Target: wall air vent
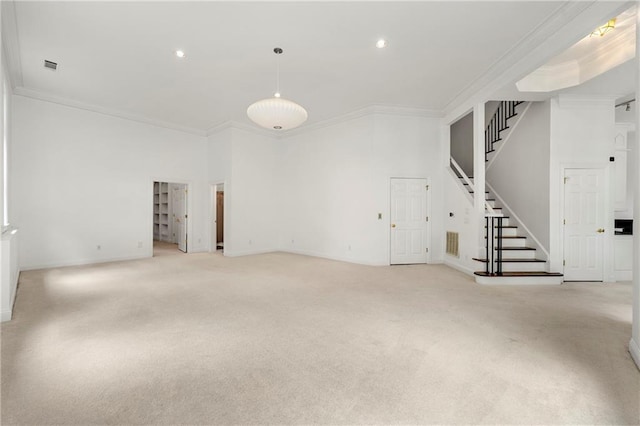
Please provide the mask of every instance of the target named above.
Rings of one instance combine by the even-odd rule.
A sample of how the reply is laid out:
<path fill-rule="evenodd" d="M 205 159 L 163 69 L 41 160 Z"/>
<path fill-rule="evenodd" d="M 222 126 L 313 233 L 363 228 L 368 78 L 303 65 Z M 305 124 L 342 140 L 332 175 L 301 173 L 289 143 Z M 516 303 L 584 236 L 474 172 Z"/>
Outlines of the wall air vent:
<path fill-rule="evenodd" d="M 459 234 L 456 232 L 446 231 L 446 253 L 452 256 L 459 257 Z"/>
<path fill-rule="evenodd" d="M 44 60 L 44 67 L 47 68 L 54 70 L 56 70 L 58 65 L 57 63 L 48 60 Z"/>

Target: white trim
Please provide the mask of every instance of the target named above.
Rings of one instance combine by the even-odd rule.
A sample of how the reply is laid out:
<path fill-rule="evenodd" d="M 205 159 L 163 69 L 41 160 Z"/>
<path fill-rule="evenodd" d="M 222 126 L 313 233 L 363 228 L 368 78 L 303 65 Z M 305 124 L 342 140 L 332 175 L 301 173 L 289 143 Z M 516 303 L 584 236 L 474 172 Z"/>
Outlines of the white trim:
<path fill-rule="evenodd" d="M 19 46 L 19 38 L 17 28 L 17 20 L 15 8 L 15 2 L 12 0 L 2 0 L 3 13 L 0 28 L 2 28 L 2 33 L 0 36 L 0 40 L 2 40 L 2 47 L 5 52 L 5 59 L 7 64 L 8 78 L 13 90 L 14 89 L 23 85 L 23 77 L 21 63 L 21 58 Z"/>
<path fill-rule="evenodd" d="M 383 115 L 402 116 L 443 119 L 443 113 L 435 110 L 397 106 L 387 105 L 375 105 L 368 106 L 337 116 L 282 133 L 277 135 L 283 138 L 291 136 L 314 131 L 364 117 L 370 115 L 378 114 Z"/>
<path fill-rule="evenodd" d="M 281 249 L 277 250 L 274 250 L 274 252 L 281 252 L 314 257 L 343 262 L 363 265 L 370 266 L 385 266 L 390 267 L 388 261 L 370 261 L 360 260 L 355 258 L 351 258 L 343 256 L 331 255 L 314 251 L 303 250 L 299 249 Z"/>
<path fill-rule="evenodd" d="M 453 257 L 449 255 L 446 255 L 442 262 L 444 265 L 456 270 L 460 272 L 462 272 L 470 276 L 474 276 L 474 270 L 460 263 L 452 261 Z"/>
<path fill-rule="evenodd" d="M 73 100 L 66 98 L 22 87 L 15 87 L 14 94 L 20 96 L 58 104 L 66 106 L 111 116 L 132 121 L 164 128 L 202 136 L 207 136 L 205 131 L 198 129 L 152 118 L 138 115 L 118 109 L 105 107 Z"/>
<path fill-rule="evenodd" d="M 235 129 L 257 134 L 262 136 L 266 136 L 274 138 L 279 138 L 282 133 L 274 130 L 270 130 L 252 125 L 235 121 L 227 121 L 212 127 L 208 128 L 205 132 L 206 137 L 219 133 L 228 129 Z"/>
<path fill-rule="evenodd" d="M 5 310 L 0 312 L 0 322 L 4 322 L 9 321 L 12 319 L 12 310 Z"/>
<path fill-rule="evenodd" d="M 147 254 L 142 254 L 138 255 L 126 256 L 118 257 L 113 257 L 101 259 L 84 259 L 62 262 L 55 262 L 25 266 L 21 266 L 21 271 L 25 271 L 45 269 L 64 267 L 68 267 L 88 265 L 135 260 L 145 259 L 151 257 Z"/>
<path fill-rule="evenodd" d="M 529 237 L 533 240 L 540 249 L 546 256 L 548 261 L 550 257 L 549 252 L 540 242 L 537 238 L 524 223 L 514 212 L 512 208 L 506 203 L 489 183 L 486 183 L 486 185 L 490 190 L 491 192 L 501 204 L 508 212 L 510 217 L 512 217 L 523 229 L 527 235 Z"/>
<path fill-rule="evenodd" d="M 522 112 L 517 114 L 519 117 L 512 126 L 510 126 L 507 136 L 502 140 L 500 141 L 499 148 L 491 155 L 491 159 L 488 163 L 485 170 L 488 171 L 507 143 L 510 140 L 511 136 L 533 103 L 527 101 L 527 104 Z"/>
<path fill-rule="evenodd" d="M 633 271 L 627 270 L 615 270 L 615 278 L 616 282 L 621 281 L 632 281 L 633 277 Z"/>
<path fill-rule="evenodd" d="M 632 338 L 629 343 L 629 351 L 635 363 L 639 370 L 640 370 L 640 345 Z"/>

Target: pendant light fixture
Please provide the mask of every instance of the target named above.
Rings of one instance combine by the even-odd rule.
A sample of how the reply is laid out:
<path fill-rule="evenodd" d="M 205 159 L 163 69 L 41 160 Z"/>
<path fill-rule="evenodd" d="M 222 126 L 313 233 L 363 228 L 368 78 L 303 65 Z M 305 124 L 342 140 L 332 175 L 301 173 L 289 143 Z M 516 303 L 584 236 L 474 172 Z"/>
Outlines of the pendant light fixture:
<path fill-rule="evenodd" d="M 297 127 L 306 121 L 308 116 L 307 111 L 301 106 L 291 101 L 284 99 L 280 96 L 279 73 L 279 60 L 277 58 L 276 86 L 276 91 L 274 97 L 261 100 L 254 103 L 248 107 L 247 112 L 248 117 L 254 122 L 259 125 L 266 128 L 278 130 L 287 130 Z M 273 50 L 277 57 L 283 53 L 282 48 L 276 47 Z"/>

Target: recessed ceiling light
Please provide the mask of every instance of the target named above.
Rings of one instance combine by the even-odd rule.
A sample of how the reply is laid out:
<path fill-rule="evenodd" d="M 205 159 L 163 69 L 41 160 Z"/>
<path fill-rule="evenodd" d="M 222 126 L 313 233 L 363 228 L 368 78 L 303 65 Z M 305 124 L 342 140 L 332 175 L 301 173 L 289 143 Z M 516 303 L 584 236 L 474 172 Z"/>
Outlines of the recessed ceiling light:
<path fill-rule="evenodd" d="M 376 47 L 381 49 L 387 47 L 388 42 L 384 39 L 379 39 L 376 43 Z"/>
<path fill-rule="evenodd" d="M 184 58 L 186 56 L 184 51 L 180 50 L 177 50 L 175 53 L 177 57 L 182 58 Z"/>

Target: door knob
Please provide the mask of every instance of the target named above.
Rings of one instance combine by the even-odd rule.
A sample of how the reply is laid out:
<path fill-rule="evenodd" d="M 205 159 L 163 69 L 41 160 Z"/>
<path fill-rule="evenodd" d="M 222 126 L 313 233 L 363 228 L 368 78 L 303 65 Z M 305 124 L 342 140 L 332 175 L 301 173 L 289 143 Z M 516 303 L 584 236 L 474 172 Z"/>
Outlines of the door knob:
<path fill-rule="evenodd" d="M 391 227 L 394 228 L 396 227 L 396 224 L 391 224 Z"/>
<path fill-rule="evenodd" d="M 597 231 L 597 233 L 604 233 L 605 231 L 605 229 L 601 228 L 600 227 Z"/>

